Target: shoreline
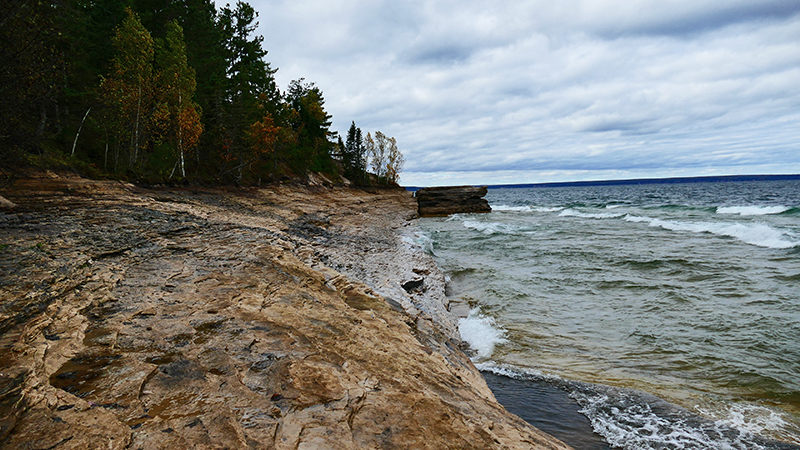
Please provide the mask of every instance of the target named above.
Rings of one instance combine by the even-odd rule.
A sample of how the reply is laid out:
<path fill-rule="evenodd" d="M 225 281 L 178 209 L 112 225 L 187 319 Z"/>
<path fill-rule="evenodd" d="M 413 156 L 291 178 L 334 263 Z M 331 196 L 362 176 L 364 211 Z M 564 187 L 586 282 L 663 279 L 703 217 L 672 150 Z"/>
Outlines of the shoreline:
<path fill-rule="evenodd" d="M 15 207 L 0 209 L 1 304 L 0 441 L 5 448 L 41 447 L 46 448 L 162 448 L 166 446 L 208 448 L 366 448 L 570 448 L 506 411 L 496 400 L 474 365 L 458 347 L 456 318 L 447 311 L 444 277 L 431 257 L 413 246 L 414 200 L 404 190 L 369 192 L 317 186 L 275 186 L 257 189 L 144 189 L 128 184 L 43 174 L 0 191 Z"/>

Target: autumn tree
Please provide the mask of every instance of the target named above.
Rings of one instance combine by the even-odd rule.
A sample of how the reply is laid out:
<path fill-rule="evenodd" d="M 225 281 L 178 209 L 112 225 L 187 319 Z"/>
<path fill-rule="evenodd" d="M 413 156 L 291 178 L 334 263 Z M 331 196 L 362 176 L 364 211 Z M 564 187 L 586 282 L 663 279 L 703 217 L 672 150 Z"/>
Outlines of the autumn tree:
<path fill-rule="evenodd" d="M 395 138 L 386 136 L 381 131 L 376 131 L 374 140 L 368 132 L 365 146 L 373 173 L 382 181 L 387 184 L 396 184 L 399 180 L 399 176 L 405 161 L 402 153 L 398 150 Z"/>
<path fill-rule="evenodd" d="M 389 184 L 398 184 L 400 172 L 402 171 L 405 161 L 404 157 L 400 151 L 398 150 L 396 141 L 394 137 L 388 139 L 388 142 L 386 156 L 386 169 L 385 178 Z"/>
<path fill-rule="evenodd" d="M 376 130 L 374 140 L 372 143 L 369 154 L 371 167 L 374 174 L 380 178 L 385 177 L 386 171 L 386 160 L 387 138 L 382 132 Z"/>
<path fill-rule="evenodd" d="M 110 131 L 116 138 L 116 146 L 127 145 L 129 167 L 134 171 L 138 169 L 143 149 L 151 129 L 150 125 L 154 100 L 154 78 L 153 73 L 154 43 L 150 34 L 144 27 L 138 17 L 131 9 L 127 7 L 126 12 L 127 16 L 118 28 L 112 41 L 116 51 L 109 76 L 101 81 L 102 96 L 107 109 L 107 121 Z"/>
<path fill-rule="evenodd" d="M 166 24 L 166 37 L 158 43 L 157 61 L 158 73 L 157 79 L 158 89 L 158 102 L 153 117 L 160 140 L 165 141 L 174 151 L 176 158 L 170 177 L 174 174 L 176 167 L 180 167 L 181 177 L 186 178 L 185 159 L 187 153 L 192 151 L 197 143 L 203 130 L 200 118 L 200 108 L 193 99 L 196 88 L 195 72 L 188 64 L 182 27 L 174 20 Z"/>

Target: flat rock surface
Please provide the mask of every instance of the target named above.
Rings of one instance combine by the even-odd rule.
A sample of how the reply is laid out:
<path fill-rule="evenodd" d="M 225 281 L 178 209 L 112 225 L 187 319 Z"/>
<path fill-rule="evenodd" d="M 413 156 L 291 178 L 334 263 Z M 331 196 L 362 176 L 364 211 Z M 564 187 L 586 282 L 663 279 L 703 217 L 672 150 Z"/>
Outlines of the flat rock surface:
<path fill-rule="evenodd" d="M 433 263 L 413 242 L 414 199 L 405 190 L 367 192 L 342 188 L 282 187 L 246 190 L 196 189 L 143 189 L 127 184 L 50 176 L 23 178 L 0 192 L 15 207 L 0 209 L 0 447 L 7 449 L 194 449 L 519 448 L 564 449 L 568 447 L 508 413 L 495 401 L 479 372 L 459 347 L 455 322 L 443 300 L 444 279 Z"/>

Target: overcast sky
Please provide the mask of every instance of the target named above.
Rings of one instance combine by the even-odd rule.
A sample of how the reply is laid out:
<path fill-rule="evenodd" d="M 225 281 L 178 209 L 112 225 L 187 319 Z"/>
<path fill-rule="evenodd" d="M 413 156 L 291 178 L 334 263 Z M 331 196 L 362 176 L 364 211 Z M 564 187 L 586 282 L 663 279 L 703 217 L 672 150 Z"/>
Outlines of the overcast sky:
<path fill-rule="evenodd" d="M 405 185 L 487 184 L 737 174 L 800 173 L 800 0 L 518 0 L 510 3 L 462 0 L 250 0 L 259 13 L 259 30 L 281 89 L 302 76 L 322 89 L 334 129 L 344 135 L 352 120 L 366 133 L 378 130 L 395 138 L 407 161 L 400 181 Z"/>

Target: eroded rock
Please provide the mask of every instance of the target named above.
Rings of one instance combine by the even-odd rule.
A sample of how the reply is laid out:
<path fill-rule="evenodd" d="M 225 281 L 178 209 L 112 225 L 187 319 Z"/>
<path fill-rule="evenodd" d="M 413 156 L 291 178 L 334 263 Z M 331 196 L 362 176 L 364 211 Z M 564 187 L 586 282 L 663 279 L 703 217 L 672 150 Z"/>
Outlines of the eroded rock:
<path fill-rule="evenodd" d="M 507 412 L 498 405 L 470 360 L 457 348 L 454 320 L 444 304 L 444 279 L 428 255 L 402 238 L 415 214 L 415 202 L 404 190 L 367 192 L 345 189 L 280 187 L 247 191 L 145 191 L 126 184 L 48 177 L 24 180 L 1 193 L 18 205 L 0 223 L 0 281 L 0 446 L 10 449 L 313 448 L 568 448 Z M 424 284 L 412 286 L 403 283 L 424 279 Z"/>
<path fill-rule="evenodd" d="M 486 213 L 491 212 L 491 208 L 487 200 L 483 198 L 487 193 L 487 186 L 478 187 L 474 186 L 449 186 L 447 187 L 435 187 L 423 188 L 416 191 L 415 196 L 418 202 L 419 214 L 424 217 L 429 216 L 444 216 L 459 213 Z"/>

